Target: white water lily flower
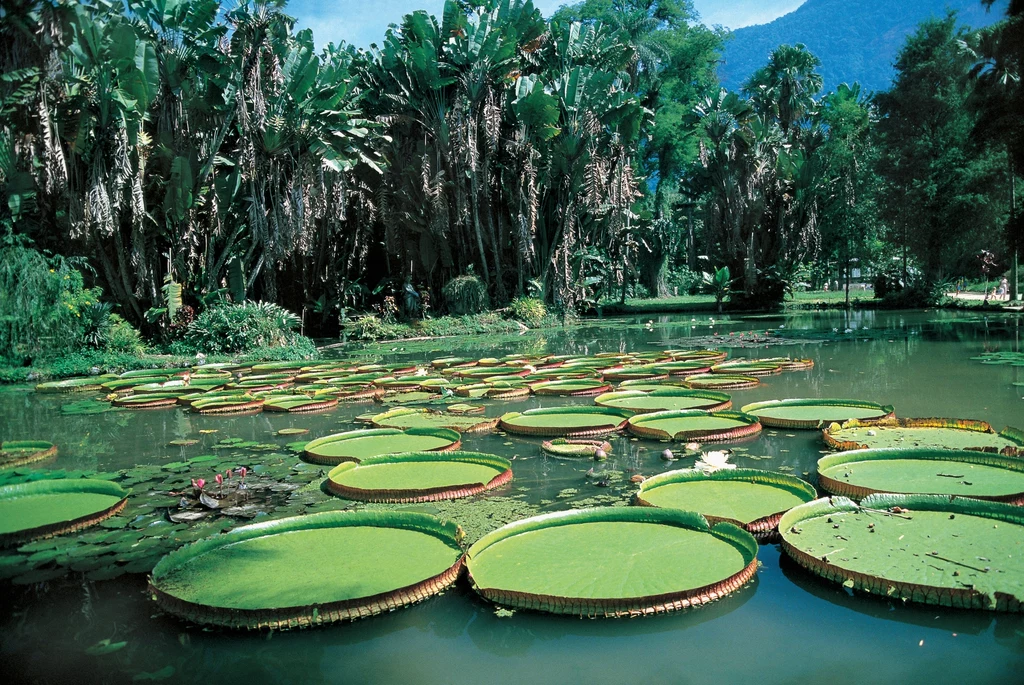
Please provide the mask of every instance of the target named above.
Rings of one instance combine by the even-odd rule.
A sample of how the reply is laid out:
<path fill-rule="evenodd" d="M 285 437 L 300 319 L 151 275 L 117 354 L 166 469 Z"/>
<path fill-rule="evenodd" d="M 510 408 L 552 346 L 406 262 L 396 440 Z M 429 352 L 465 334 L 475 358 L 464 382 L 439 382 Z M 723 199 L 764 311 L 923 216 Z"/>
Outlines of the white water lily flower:
<path fill-rule="evenodd" d="M 728 462 L 730 451 L 713 451 L 703 453 L 702 452 L 701 459 L 696 462 L 695 467 L 696 468 L 706 472 L 710 472 L 725 469 L 735 469 L 736 465 Z"/>

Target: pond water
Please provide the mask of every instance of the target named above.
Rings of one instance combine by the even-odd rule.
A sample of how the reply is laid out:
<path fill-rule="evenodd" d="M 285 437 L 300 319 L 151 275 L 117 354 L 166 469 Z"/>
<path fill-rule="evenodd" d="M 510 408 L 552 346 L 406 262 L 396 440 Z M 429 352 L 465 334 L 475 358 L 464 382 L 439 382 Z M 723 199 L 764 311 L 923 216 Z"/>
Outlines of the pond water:
<path fill-rule="evenodd" d="M 1024 665 L 1024 617 L 911 605 L 850 592 L 809 575 L 782 555 L 776 544 L 760 547 L 757 580 L 728 598 L 688 612 L 637 620 L 584 620 L 521 612 L 503 618 L 462 584 L 425 603 L 371 619 L 312 630 L 266 634 L 203 630 L 162 614 L 146 594 L 144 573 L 124 574 L 112 580 L 89 580 L 85 573 L 70 571 L 43 582 L 20 584 L 0 579 L 0 662 L 7 682 L 126 682 L 137 676 L 167 677 L 165 682 L 391 683 L 646 682 L 650 683 L 787 682 L 1021 682 Z M 789 355 L 814 359 L 814 369 L 764 378 L 760 388 L 731 391 L 736 408 L 752 401 L 792 397 L 856 398 L 895 405 L 899 417 L 974 417 L 996 426 L 1024 424 L 1024 366 L 986 365 L 969 358 L 987 351 L 1023 351 L 1024 322 L 1020 316 L 982 316 L 944 312 L 832 312 L 711 320 L 706 315 L 607 319 L 513 338 L 448 340 L 331 349 L 331 355 L 395 361 L 526 352 L 586 354 L 706 346 L 709 334 L 735 346 L 741 332 L 773 330 L 786 345 L 728 348 L 733 358 Z M 166 465 L 209 453 L 250 465 L 267 463 L 315 482 L 319 473 L 288 470 L 300 460 L 285 444 L 359 427 L 352 420 L 373 406 L 359 403 L 316 415 L 197 416 L 179 409 L 68 415 L 60 407 L 82 398 L 35 394 L 27 387 L 1 387 L 0 392 L 0 440 L 45 439 L 59 444 L 60 456 L 38 468 L 110 472 L 140 465 Z M 510 512 L 550 511 L 590 503 L 622 505 L 635 489 L 628 477 L 690 466 L 693 459 L 667 464 L 658 457 L 665 445 L 616 437 L 612 458 L 596 468 L 611 471 L 610 487 L 600 488 L 585 473 L 594 463 L 543 457 L 537 439 L 488 434 L 464 436 L 464 448 L 514 458 L 515 481 L 491 495 L 506 507 L 466 509 L 471 531 L 494 527 Z M 759 438 L 737 444 L 732 460 L 741 466 L 779 470 L 810 478 L 824 448 L 817 433 L 767 429 Z M 539 406 L 593 403 L 591 398 L 530 398 L 524 401 L 487 402 L 487 416 Z M 304 506 L 340 508 L 349 504 L 316 492 L 280 511 L 282 516 Z M 127 644 L 107 654 L 90 655 L 85 650 L 104 639 Z M 140 525 L 167 525 L 159 508 L 139 516 Z M 309 428 L 308 436 L 280 437 L 274 433 L 285 427 Z M 198 438 L 195 446 L 170 447 L 170 440 Z M 216 444 L 224 438 L 241 438 L 243 447 Z"/>

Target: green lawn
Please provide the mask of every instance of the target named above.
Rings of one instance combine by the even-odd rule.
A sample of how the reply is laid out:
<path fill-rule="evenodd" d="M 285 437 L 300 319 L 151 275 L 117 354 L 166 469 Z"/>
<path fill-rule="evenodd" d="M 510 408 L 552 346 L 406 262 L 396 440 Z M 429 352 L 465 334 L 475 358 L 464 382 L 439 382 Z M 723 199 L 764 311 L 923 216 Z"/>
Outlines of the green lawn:
<path fill-rule="evenodd" d="M 702 295 L 684 295 L 661 298 L 626 299 L 626 304 L 622 305 L 615 301 L 602 303 L 602 312 L 608 314 L 684 312 L 716 312 L 714 296 L 701 294 Z M 786 302 L 787 306 L 802 307 L 815 304 L 834 305 L 845 301 L 845 291 L 809 291 L 794 293 Z M 851 302 L 868 301 L 873 299 L 873 291 L 851 290 L 850 296 Z"/>

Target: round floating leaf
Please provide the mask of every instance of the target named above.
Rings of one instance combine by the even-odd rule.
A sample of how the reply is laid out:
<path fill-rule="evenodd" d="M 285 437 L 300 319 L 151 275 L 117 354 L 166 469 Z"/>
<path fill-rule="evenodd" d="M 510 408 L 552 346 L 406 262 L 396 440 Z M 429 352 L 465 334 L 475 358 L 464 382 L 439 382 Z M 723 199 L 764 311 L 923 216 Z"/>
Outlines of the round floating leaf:
<path fill-rule="evenodd" d="M 192 402 L 191 411 L 201 414 L 223 414 L 256 413 L 261 411 L 265 400 L 261 398 L 256 398 L 249 395 L 235 395 L 215 398 L 207 400 L 197 400 Z"/>
<path fill-rule="evenodd" d="M 370 457 L 399 452 L 434 451 L 446 451 L 458 449 L 461 444 L 461 439 L 458 432 L 448 429 L 410 429 L 405 431 L 391 428 L 350 431 L 327 436 L 312 441 L 306 444 L 303 450 L 303 459 L 313 463 L 333 465 L 348 461 L 358 461 Z"/>
<path fill-rule="evenodd" d="M 579 396 L 601 395 L 611 389 L 610 385 L 602 381 L 585 379 L 566 379 L 538 382 L 530 385 L 533 392 L 538 395 Z"/>
<path fill-rule="evenodd" d="M 894 417 L 894 407 L 861 400 L 831 399 L 783 399 L 751 403 L 742 407 L 743 412 L 757 416 L 764 426 L 795 429 L 813 429 L 820 428 L 822 424 L 852 419 L 865 420 L 876 420 Z"/>
<path fill-rule="evenodd" d="M 372 424 L 380 428 L 395 428 L 399 429 L 420 428 L 446 428 L 461 432 L 475 432 L 490 431 L 497 425 L 498 419 L 494 418 L 478 417 L 459 415 L 425 409 L 396 408 L 373 417 Z"/>
<path fill-rule="evenodd" d="M 337 398 L 327 397 L 311 398 L 303 396 L 288 395 L 265 400 L 263 407 L 264 411 L 295 413 L 321 411 L 331 409 L 337 406 L 339 402 Z"/>
<path fill-rule="evenodd" d="M 671 376 L 684 376 L 709 372 L 711 367 L 710 363 L 705 363 L 697 361 L 659 361 L 653 365 L 655 369 L 666 372 Z"/>
<path fill-rule="evenodd" d="M 601 407 L 588 407 L 571 406 L 533 409 L 522 412 L 513 412 L 503 415 L 499 422 L 501 428 L 511 433 L 538 436 L 586 437 L 616 432 L 623 428 L 631 412 Z"/>
<path fill-rule="evenodd" d="M 944 494 L 1024 504 L 1024 460 L 975 451 L 962 450 L 881 448 L 847 451 L 818 459 L 819 486 L 831 493 L 858 499 L 880 492 L 907 494 Z"/>
<path fill-rule="evenodd" d="M 557 457 L 570 458 L 577 458 L 581 457 L 594 458 L 599 449 L 610 455 L 613 449 L 611 443 L 601 440 L 573 439 L 558 438 L 550 441 L 544 441 L 541 446 L 542 451 Z"/>
<path fill-rule="evenodd" d="M 649 392 L 634 390 L 622 390 L 601 395 L 595 398 L 595 403 L 601 406 L 617 408 L 637 413 L 646 413 L 662 411 L 696 409 L 710 411 L 728 410 L 732 405 L 730 396 L 725 393 L 703 390 L 691 390 L 679 388 L 660 388 Z"/>
<path fill-rule="evenodd" d="M 616 368 L 606 369 L 601 373 L 606 380 L 613 381 L 644 380 L 666 379 L 669 375 L 669 371 L 660 369 L 654 365 L 635 365 L 631 366 L 624 366 Z"/>
<path fill-rule="evenodd" d="M 623 617 L 659 613 L 701 605 L 741 588 L 757 571 L 757 543 L 749 533 L 726 522 L 711 528 L 700 514 L 669 509 L 634 507 L 607 507 L 558 512 L 518 521 L 487 534 L 469 549 L 466 562 L 474 589 L 488 600 L 507 606 L 582 616 Z"/>
<path fill-rule="evenodd" d="M 529 396 L 531 392 L 529 386 L 521 383 L 511 383 L 504 381 L 498 382 L 472 383 L 460 386 L 454 389 L 455 394 L 461 397 L 496 399 L 503 400 Z"/>
<path fill-rule="evenodd" d="M 266 629 L 299 628 L 374 615 L 426 599 L 453 583 L 461 570 L 462 556 L 456 526 L 424 514 L 408 512 L 325 512 L 244 526 L 184 547 L 164 557 L 151 572 L 150 588 L 160 606 L 169 612 L 195 622 L 233 628 Z"/>
<path fill-rule="evenodd" d="M 773 375 L 781 372 L 782 368 L 780 364 L 764 363 L 759 363 L 756 361 L 731 361 L 711 366 L 711 374 L 742 375 L 756 377 Z"/>
<path fill-rule="evenodd" d="M 45 441 L 7 441 L 0 443 L 0 470 L 14 468 L 55 456 L 58 448 L 53 444 Z"/>
<path fill-rule="evenodd" d="M 128 491 L 108 480 L 80 479 L 50 479 L 0 487 L 0 547 L 18 545 L 27 541 L 79 530 L 95 524 L 115 514 L 125 507 Z"/>
<path fill-rule="evenodd" d="M 386 455 L 364 459 L 360 463 L 348 462 L 335 467 L 328 475 L 327 487 L 336 495 L 350 499 L 374 502 L 422 502 L 455 499 L 473 495 L 502 486 L 512 480 L 511 462 L 496 456 L 475 452 L 416 452 Z"/>
<path fill-rule="evenodd" d="M 781 515 L 795 506 L 814 500 L 817 494 L 811 485 L 795 477 L 775 472 L 751 469 L 724 469 L 708 472 L 697 469 L 685 469 L 659 474 L 643 481 L 635 500 L 637 504 L 699 512 L 711 523 L 726 521 L 741 526 L 760 540 L 768 541 L 774 538 Z"/>
<path fill-rule="evenodd" d="M 875 494 L 863 500 L 860 506 L 845 497 L 819 499 L 786 512 L 779 524 L 785 552 L 806 569 L 847 587 L 887 597 L 949 607 L 1024 612 L 1024 555 L 1019 554 L 1020 541 L 1024 536 L 1024 510 L 1007 504 L 947 496 Z"/>
<path fill-rule="evenodd" d="M 755 387 L 761 384 L 759 379 L 751 375 L 715 374 L 697 374 L 686 377 L 686 385 L 695 389 L 738 389 Z"/>
<path fill-rule="evenodd" d="M 763 429 L 756 416 L 732 411 L 710 412 L 695 410 L 686 411 L 669 411 L 641 414 L 631 417 L 627 426 L 629 432 L 640 437 L 655 439 L 664 439 L 681 441 L 696 440 L 702 442 L 718 442 L 734 440 L 758 434 Z"/>
<path fill-rule="evenodd" d="M 309 432 L 309 429 L 303 428 L 284 428 L 277 431 L 277 435 L 284 436 L 288 436 L 305 434 Z"/>
<path fill-rule="evenodd" d="M 967 419 L 927 418 L 905 418 L 866 422 L 855 420 L 829 425 L 823 432 L 824 440 L 830 447 L 841 450 L 888 447 L 970 449 L 1016 455 L 1024 449 L 1024 435 L 1019 429 L 1007 428 L 998 434 L 987 422 Z"/>
<path fill-rule="evenodd" d="M 131 395 L 115 398 L 112 402 L 112 406 L 129 409 L 146 409 L 166 407 L 171 407 L 177 405 L 177 398 L 181 393 L 175 392 L 170 393 L 148 393 L 136 395 Z"/>
<path fill-rule="evenodd" d="M 102 385 L 97 379 L 91 378 L 73 378 L 68 380 L 46 382 L 36 385 L 35 390 L 42 393 L 66 393 L 96 391 L 102 389 Z"/>
<path fill-rule="evenodd" d="M 440 397 L 438 394 L 427 391 L 410 391 L 406 392 L 387 392 L 378 400 L 384 404 L 392 404 L 403 405 L 429 402 Z"/>
<path fill-rule="evenodd" d="M 667 350 L 666 355 L 674 359 L 682 361 L 699 361 L 712 363 L 724 361 L 729 356 L 727 352 L 715 350 Z"/>

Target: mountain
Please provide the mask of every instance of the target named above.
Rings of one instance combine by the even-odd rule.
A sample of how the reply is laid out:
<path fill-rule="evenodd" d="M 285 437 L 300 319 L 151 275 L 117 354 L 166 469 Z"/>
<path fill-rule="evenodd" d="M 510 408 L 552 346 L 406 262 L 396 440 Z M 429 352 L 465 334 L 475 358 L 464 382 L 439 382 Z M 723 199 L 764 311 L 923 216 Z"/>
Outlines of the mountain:
<path fill-rule="evenodd" d="M 941 18 L 950 10 L 957 11 L 960 22 L 976 29 L 996 22 L 1005 16 L 1006 1 L 998 2 L 988 11 L 979 0 L 808 0 L 797 9 L 767 24 L 752 26 L 732 31 L 726 46 L 723 63 L 719 68 L 719 76 L 724 86 L 732 90 L 739 88 L 754 71 L 765 64 L 772 50 L 780 44 L 802 43 L 820 59 L 825 91 L 833 90 L 840 83 L 858 81 L 866 91 L 888 89 L 894 72 L 892 65 L 907 36 L 922 22 L 932 17 Z"/>

